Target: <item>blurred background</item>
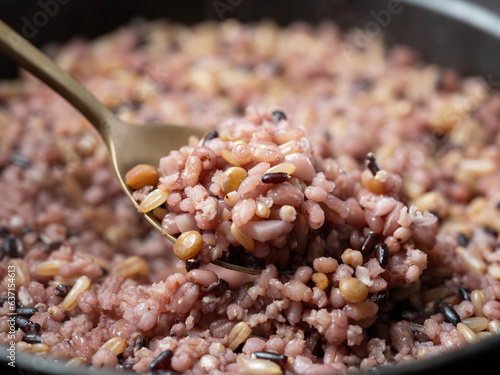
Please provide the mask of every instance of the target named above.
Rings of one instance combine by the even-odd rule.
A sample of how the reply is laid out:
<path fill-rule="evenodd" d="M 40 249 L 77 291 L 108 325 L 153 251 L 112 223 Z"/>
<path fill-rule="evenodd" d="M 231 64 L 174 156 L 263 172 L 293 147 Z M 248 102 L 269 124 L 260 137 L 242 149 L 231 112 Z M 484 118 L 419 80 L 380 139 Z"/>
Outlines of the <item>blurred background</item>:
<path fill-rule="evenodd" d="M 63 42 L 77 35 L 91 38 L 109 31 L 138 17 L 149 19 L 165 18 L 189 24 L 208 19 L 221 20 L 234 17 L 244 21 L 254 21 L 270 17 L 282 25 L 298 19 L 315 24 L 324 19 L 333 19 L 342 27 L 364 26 L 373 18 L 373 13 L 387 8 L 388 4 L 402 4 L 406 10 L 392 19 L 382 30 L 389 43 L 407 43 L 419 49 L 423 56 L 430 61 L 453 67 L 465 74 L 482 74 L 488 81 L 488 75 L 495 75 L 495 81 L 500 82 L 499 64 L 500 50 L 497 46 L 500 39 L 500 1 L 496 0 L 390 0 L 187 0 L 172 2 L 157 0 L 136 0 L 130 1 L 108 0 L 0 0 L 0 18 L 6 22 L 37 46 L 42 46 L 50 41 Z M 0 54 L 0 78 L 15 76 L 17 69 L 14 64 Z"/>

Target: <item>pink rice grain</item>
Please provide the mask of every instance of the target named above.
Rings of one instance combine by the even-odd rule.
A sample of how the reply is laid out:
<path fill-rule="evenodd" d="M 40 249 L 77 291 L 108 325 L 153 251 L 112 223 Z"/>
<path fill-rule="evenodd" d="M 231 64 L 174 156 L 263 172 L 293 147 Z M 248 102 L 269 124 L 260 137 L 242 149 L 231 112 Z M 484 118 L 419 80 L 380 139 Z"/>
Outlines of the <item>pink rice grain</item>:
<path fill-rule="evenodd" d="M 179 288 L 172 297 L 172 301 L 170 306 L 170 310 L 174 313 L 179 314 L 185 314 L 190 311 L 193 306 L 196 302 L 198 298 L 199 294 L 199 286 L 191 282 L 187 282 L 182 285 Z"/>
<path fill-rule="evenodd" d="M 240 227 L 245 224 L 250 220 L 251 220 L 254 215 L 257 205 L 254 199 L 243 199 L 238 202 L 231 210 L 231 216 L 234 224 L 238 227 Z"/>
<path fill-rule="evenodd" d="M 117 357 L 111 350 L 107 349 L 100 349 L 93 355 L 92 360 L 92 365 L 96 368 L 106 367 L 107 368 L 113 368 L 117 365 L 118 361 Z"/>
<path fill-rule="evenodd" d="M 492 300 L 490 300 L 483 305 L 482 311 L 485 317 L 486 317 L 491 320 L 495 319 L 500 320 L 500 301 Z"/>

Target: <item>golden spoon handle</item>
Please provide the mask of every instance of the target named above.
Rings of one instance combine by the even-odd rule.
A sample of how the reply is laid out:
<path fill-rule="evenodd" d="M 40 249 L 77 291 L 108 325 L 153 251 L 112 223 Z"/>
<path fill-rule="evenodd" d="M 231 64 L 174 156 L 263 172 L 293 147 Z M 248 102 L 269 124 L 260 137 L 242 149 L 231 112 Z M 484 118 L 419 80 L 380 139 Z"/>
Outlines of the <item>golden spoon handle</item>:
<path fill-rule="evenodd" d="M 109 146 L 109 139 L 108 128 L 115 118 L 114 114 L 100 102 L 93 95 L 71 76 L 55 64 L 52 60 L 6 24 L 0 19 L 0 49 L 19 65 L 30 72 L 52 88 L 82 113 L 100 133 L 104 140 Z"/>

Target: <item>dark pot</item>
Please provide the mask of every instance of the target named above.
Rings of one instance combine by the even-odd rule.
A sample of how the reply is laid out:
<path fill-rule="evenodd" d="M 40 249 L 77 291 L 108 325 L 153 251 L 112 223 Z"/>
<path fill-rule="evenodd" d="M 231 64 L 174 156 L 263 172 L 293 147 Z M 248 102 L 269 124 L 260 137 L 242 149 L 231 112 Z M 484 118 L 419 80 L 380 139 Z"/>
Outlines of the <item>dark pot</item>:
<path fill-rule="evenodd" d="M 284 25 L 294 20 L 303 20 L 314 24 L 324 20 L 333 20 L 344 28 L 357 27 L 360 36 L 381 33 L 385 36 L 389 44 L 405 43 L 416 48 L 427 61 L 456 69 L 464 75 L 481 75 L 492 88 L 498 88 L 500 84 L 500 3 L 494 0 L 468 1 L 454 0 L 365 0 L 361 1 L 335 0 L 216 0 L 169 2 L 146 0 L 125 2 L 117 0 L 3 0 L 0 4 L 1 18 L 38 46 L 50 41 L 64 41 L 76 35 L 93 37 L 109 31 L 137 16 L 149 19 L 166 18 L 189 24 L 209 19 L 219 20 L 234 17 L 244 21 L 253 21 L 265 18 L 272 18 Z M 436 374 L 454 371 L 498 372 L 495 355 L 500 353 L 500 335 L 475 344 L 434 357 L 394 367 L 372 368 L 365 374 Z M 0 359 L 2 370 L 8 373 L 31 374 L 116 374 L 116 372 L 90 370 L 86 368 L 68 368 L 61 363 L 16 353 L 16 368 L 8 367 L 7 349 L 0 346 Z M 18 68 L 0 53 L 0 79 L 14 77 Z"/>

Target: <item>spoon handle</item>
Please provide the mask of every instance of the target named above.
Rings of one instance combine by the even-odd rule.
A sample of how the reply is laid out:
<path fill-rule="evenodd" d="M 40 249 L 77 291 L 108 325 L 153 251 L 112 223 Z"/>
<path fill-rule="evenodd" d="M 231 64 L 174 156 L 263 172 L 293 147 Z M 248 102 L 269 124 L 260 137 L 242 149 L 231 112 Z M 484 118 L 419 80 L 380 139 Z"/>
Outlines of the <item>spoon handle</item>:
<path fill-rule="evenodd" d="M 108 128 L 115 118 L 113 113 L 93 96 L 87 89 L 59 67 L 47 56 L 20 35 L 1 20 L 0 21 L 0 49 L 19 65 L 27 70 L 51 87 L 81 112 L 99 132 L 109 146 Z"/>

